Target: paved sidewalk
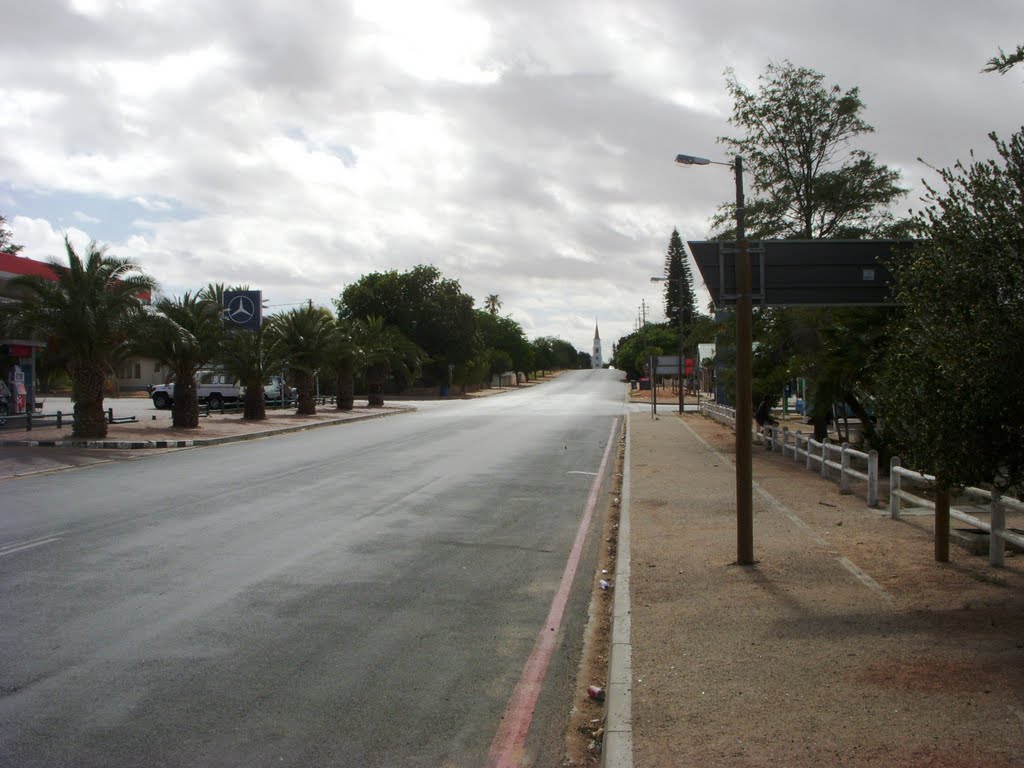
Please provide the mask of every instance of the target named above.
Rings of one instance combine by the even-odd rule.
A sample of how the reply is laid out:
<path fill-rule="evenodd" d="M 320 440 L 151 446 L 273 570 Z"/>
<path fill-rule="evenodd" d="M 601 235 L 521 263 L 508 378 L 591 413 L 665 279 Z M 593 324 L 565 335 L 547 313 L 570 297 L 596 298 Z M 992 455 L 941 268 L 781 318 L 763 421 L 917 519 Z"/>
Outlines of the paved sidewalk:
<path fill-rule="evenodd" d="M 893 521 L 867 506 L 862 496 L 841 496 L 836 485 L 790 461 L 754 450 L 755 566 L 737 567 L 732 432 L 695 414 L 651 416 L 633 413 L 630 418 L 630 576 L 626 584 L 630 604 L 632 760 L 636 766 L 982 766 L 1024 766 L 1024 557 L 1011 558 L 1003 570 L 991 569 L 985 560 L 956 549 L 948 566 L 933 563 L 930 520 Z"/>

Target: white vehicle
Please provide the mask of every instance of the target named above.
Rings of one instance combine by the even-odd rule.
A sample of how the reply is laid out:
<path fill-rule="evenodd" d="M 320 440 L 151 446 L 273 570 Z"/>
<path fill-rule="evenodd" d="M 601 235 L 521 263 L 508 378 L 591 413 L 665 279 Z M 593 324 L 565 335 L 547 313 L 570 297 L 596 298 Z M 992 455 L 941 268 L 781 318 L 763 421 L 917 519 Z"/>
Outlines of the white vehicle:
<path fill-rule="evenodd" d="M 264 386 L 264 399 L 268 401 L 282 400 L 282 390 L 284 386 L 284 381 L 281 375 L 271 375 Z M 286 399 L 293 400 L 297 398 L 297 389 L 294 387 L 286 387 L 284 397 Z M 244 397 L 245 388 L 241 387 L 241 395 Z"/>
<path fill-rule="evenodd" d="M 199 402 L 207 404 L 212 410 L 220 410 L 225 403 L 237 402 L 241 396 L 241 390 L 237 383 L 226 374 L 216 371 L 204 370 L 197 373 L 197 392 Z M 156 409 L 163 409 L 170 408 L 174 401 L 174 383 L 154 386 L 149 393 Z"/>

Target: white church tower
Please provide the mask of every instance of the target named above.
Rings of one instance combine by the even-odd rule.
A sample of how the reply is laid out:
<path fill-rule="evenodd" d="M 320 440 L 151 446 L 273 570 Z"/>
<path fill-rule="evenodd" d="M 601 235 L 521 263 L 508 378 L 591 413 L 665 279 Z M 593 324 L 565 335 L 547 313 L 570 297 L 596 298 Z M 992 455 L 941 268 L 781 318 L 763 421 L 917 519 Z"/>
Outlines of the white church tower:
<path fill-rule="evenodd" d="M 592 369 L 599 369 L 603 367 L 601 344 L 597 322 L 595 319 L 595 333 L 593 343 L 592 356 Z"/>

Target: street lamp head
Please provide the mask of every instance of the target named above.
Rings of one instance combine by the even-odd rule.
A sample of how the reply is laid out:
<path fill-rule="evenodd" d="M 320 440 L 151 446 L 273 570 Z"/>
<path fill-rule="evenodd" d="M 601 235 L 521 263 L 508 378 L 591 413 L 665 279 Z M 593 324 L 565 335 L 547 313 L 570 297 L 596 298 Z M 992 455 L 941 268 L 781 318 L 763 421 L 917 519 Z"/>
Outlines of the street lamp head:
<path fill-rule="evenodd" d="M 706 165 L 711 164 L 712 160 L 705 158 L 682 154 L 678 154 L 676 157 L 676 163 L 684 165 Z"/>

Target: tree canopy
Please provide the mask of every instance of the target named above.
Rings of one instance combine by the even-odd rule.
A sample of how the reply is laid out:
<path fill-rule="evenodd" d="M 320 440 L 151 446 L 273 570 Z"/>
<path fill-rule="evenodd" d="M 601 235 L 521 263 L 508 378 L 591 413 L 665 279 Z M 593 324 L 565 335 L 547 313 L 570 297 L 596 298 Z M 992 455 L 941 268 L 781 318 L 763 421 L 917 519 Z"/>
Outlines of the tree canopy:
<path fill-rule="evenodd" d="M 108 255 L 104 249 L 91 242 L 83 258 L 65 237 L 67 264 L 55 259 L 48 262 L 56 276 L 56 281 L 36 276 L 16 276 L 9 284 L 25 291 L 24 299 L 8 310 L 8 323 L 27 334 L 39 333 L 55 346 L 66 361 L 72 381 L 72 397 L 75 402 L 74 436 L 82 438 L 104 438 L 108 432 L 103 410 L 103 387 L 112 366 L 123 358 L 138 327 L 143 307 L 141 297 L 155 289 L 155 281 L 140 270 L 134 261 Z"/>
<path fill-rule="evenodd" d="M 475 326 L 474 299 L 462 291 L 458 281 L 445 278 L 436 267 L 420 265 L 406 272 L 393 271 L 370 273 L 345 288 L 340 298 L 335 301 L 339 319 L 364 320 L 372 316 L 382 318 L 386 325 L 394 326 L 403 336 L 417 345 L 430 359 L 424 367 L 438 381 L 447 381 L 447 364 L 462 364 L 474 356 Z"/>
<path fill-rule="evenodd" d="M 693 278 L 684 246 L 678 230 L 673 229 L 665 259 L 665 273 L 666 281 L 664 287 L 665 316 L 673 323 L 684 328 L 684 333 L 693 323 L 698 314 L 693 289 Z"/>
<path fill-rule="evenodd" d="M 6 219 L 0 214 L 0 252 L 13 255 L 24 249 L 22 245 L 15 244 L 12 239 L 13 234 L 6 224 Z"/>
<path fill-rule="evenodd" d="M 1024 346 L 1024 227 L 1024 132 L 1022 128 L 1006 142 L 991 134 L 997 157 L 941 170 L 942 191 L 929 188 L 928 206 L 914 218 L 924 242 L 908 257 L 892 264 L 896 297 L 902 308 L 888 357 L 884 386 L 880 389 L 887 436 L 908 465 L 936 475 L 948 487 L 989 484 L 1001 490 L 1024 490 Z"/>
<path fill-rule="evenodd" d="M 742 156 L 750 178 L 746 207 L 747 235 L 751 238 L 857 238 L 884 231 L 894 223 L 887 206 L 904 194 L 897 172 L 877 163 L 873 154 L 853 144 L 857 138 L 874 130 L 861 116 L 865 108 L 856 87 L 844 91 L 837 85 L 826 85 L 824 74 L 787 62 L 768 64 L 755 92 L 743 87 L 732 70 L 727 70 L 727 87 L 734 103 L 730 123 L 743 133 L 738 137 L 720 137 L 720 141 Z M 715 219 L 716 226 L 731 232 L 735 205 L 723 205 Z"/>

